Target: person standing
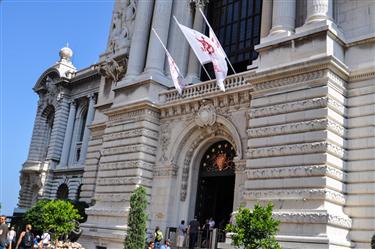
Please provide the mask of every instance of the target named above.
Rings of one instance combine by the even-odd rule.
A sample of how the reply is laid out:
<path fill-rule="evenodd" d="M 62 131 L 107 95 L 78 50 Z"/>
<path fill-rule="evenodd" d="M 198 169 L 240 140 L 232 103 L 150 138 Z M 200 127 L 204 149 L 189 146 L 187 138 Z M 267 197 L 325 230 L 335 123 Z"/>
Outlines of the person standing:
<path fill-rule="evenodd" d="M 9 244 L 9 249 L 11 249 L 15 247 L 16 233 L 14 226 L 13 225 L 8 233 L 7 238 L 9 242 L 10 246 Z"/>
<path fill-rule="evenodd" d="M 6 216 L 2 215 L 0 218 L 0 249 L 7 249 L 9 248 L 9 244 L 7 236 L 9 231 L 8 226 L 6 223 Z"/>
<path fill-rule="evenodd" d="M 157 226 L 156 225 L 154 236 L 154 243 L 155 249 L 160 249 L 161 243 L 161 242 L 163 239 L 163 233 L 161 232 L 159 227 Z"/>
<path fill-rule="evenodd" d="M 193 249 L 195 246 L 197 239 L 198 232 L 200 224 L 199 223 L 197 220 L 197 217 L 194 217 L 194 219 L 190 221 L 188 229 L 189 237 L 189 249 Z"/>
<path fill-rule="evenodd" d="M 209 229 L 212 230 L 213 230 L 215 226 L 215 222 L 212 217 L 209 219 Z"/>
<path fill-rule="evenodd" d="M 50 235 L 49 233 L 45 231 L 42 235 L 41 237 L 41 241 L 40 245 L 41 244 L 43 249 L 48 247 L 46 246 L 49 246 L 50 242 Z"/>
<path fill-rule="evenodd" d="M 161 246 L 161 248 L 159 249 L 171 249 L 170 246 L 170 241 L 171 240 L 167 239 L 165 240 L 165 244 Z"/>
<path fill-rule="evenodd" d="M 31 233 L 32 227 L 29 223 L 26 227 L 25 231 L 21 232 L 20 236 L 19 238 L 15 249 L 32 249 L 34 244 L 34 236 L 32 232 Z"/>
<path fill-rule="evenodd" d="M 181 223 L 178 228 L 177 233 L 177 248 L 182 248 L 184 244 L 185 239 L 187 231 L 187 226 L 185 225 L 185 221 L 183 220 L 181 220 Z"/>

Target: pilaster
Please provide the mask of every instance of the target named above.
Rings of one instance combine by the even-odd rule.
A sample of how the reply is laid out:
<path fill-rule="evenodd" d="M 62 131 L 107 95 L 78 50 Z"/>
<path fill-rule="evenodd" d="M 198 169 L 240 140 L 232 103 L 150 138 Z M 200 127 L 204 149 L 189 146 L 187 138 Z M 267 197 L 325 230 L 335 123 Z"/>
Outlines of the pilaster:
<path fill-rule="evenodd" d="M 145 187 L 149 196 L 151 192 L 153 169 L 155 165 L 159 134 L 159 111 L 149 102 L 143 102 L 137 104 L 111 108 L 104 113 L 108 116 L 103 136 L 103 141 L 98 159 L 100 167 L 99 166 L 96 179 L 94 201 L 95 205 L 86 210 L 88 217 L 87 223 L 82 224 L 84 231 L 83 240 L 91 241 L 98 237 L 112 249 L 122 248 L 123 238 L 126 233 L 130 196 L 136 187 L 140 185 Z M 93 171 L 86 171 L 84 175 L 93 174 Z"/>
<path fill-rule="evenodd" d="M 71 101 L 70 105 L 70 109 L 68 118 L 66 130 L 64 140 L 61 158 L 59 166 L 63 167 L 67 165 L 69 156 L 69 152 L 72 140 L 73 130 L 76 112 L 76 106 L 77 108 L 75 101 Z"/>
<path fill-rule="evenodd" d="M 67 124 L 69 113 L 69 101 L 67 97 L 63 95 L 62 95 L 58 101 L 58 105 L 56 109 L 53 127 L 52 130 L 50 142 L 48 149 L 47 159 L 50 159 L 55 161 L 59 161 L 60 159 L 61 154 L 64 141 L 64 136 Z"/>
<path fill-rule="evenodd" d="M 96 101 L 96 96 L 93 94 L 88 97 L 89 99 L 89 103 L 86 121 L 83 137 L 82 142 L 81 153 L 80 160 L 80 164 L 84 164 L 85 160 L 86 160 L 88 145 L 90 137 L 91 132 L 89 128 L 94 118 L 95 110 L 94 106 Z"/>

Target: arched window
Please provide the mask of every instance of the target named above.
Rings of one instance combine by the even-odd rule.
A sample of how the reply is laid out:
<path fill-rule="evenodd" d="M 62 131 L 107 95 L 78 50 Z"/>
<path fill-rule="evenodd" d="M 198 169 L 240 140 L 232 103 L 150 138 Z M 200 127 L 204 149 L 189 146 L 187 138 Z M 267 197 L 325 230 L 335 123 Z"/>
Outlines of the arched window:
<path fill-rule="evenodd" d="M 64 183 L 60 185 L 58 189 L 56 194 L 56 198 L 62 200 L 67 200 L 69 196 L 69 189 L 67 185 L 67 184 Z"/>
<path fill-rule="evenodd" d="M 44 142 L 45 140 L 44 154 L 44 158 L 47 156 L 48 150 L 52 132 L 54 121 L 55 114 L 55 110 L 54 106 L 50 105 L 48 105 L 44 110 L 42 113 L 42 118 L 44 118 L 45 126 L 45 135 Z"/>

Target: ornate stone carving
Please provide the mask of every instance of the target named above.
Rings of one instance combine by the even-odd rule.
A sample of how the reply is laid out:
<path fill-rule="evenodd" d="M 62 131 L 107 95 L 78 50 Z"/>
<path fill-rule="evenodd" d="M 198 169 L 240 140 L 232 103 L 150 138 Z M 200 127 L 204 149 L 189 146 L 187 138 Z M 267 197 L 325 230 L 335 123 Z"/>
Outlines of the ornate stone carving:
<path fill-rule="evenodd" d="M 286 145 L 269 147 L 265 147 L 253 149 L 248 149 L 248 157 L 253 158 L 265 157 L 272 156 L 278 156 L 294 154 L 318 153 L 330 152 L 342 158 L 343 158 L 345 152 L 342 148 L 330 143 L 326 142 L 315 142 L 313 143 L 294 144 Z"/>
<path fill-rule="evenodd" d="M 150 146 L 145 144 L 140 144 L 138 145 L 131 145 L 116 147 L 105 149 L 103 151 L 103 156 L 120 154 L 137 152 L 142 152 L 154 155 L 156 154 L 156 148 Z"/>
<path fill-rule="evenodd" d="M 333 214 L 328 214 L 325 210 L 319 211 L 311 211 L 307 210 L 302 212 L 288 211 L 277 211 L 273 213 L 273 217 L 279 220 L 284 223 L 305 223 L 330 224 L 346 228 L 350 228 L 352 223 L 350 218 L 337 215 Z"/>
<path fill-rule="evenodd" d="M 250 128 L 247 132 L 249 137 L 259 137 L 270 136 L 295 133 L 307 131 L 320 130 L 325 129 L 327 124 L 327 120 L 325 119 L 318 119 L 316 120 L 312 120 L 294 123 L 290 123 L 286 124 L 272 126 L 256 128 Z"/>
<path fill-rule="evenodd" d="M 175 177 L 177 176 L 177 172 L 178 168 L 177 165 L 173 164 L 174 163 L 170 163 L 167 165 L 163 166 L 159 166 L 154 169 L 153 174 L 154 176 L 161 177 L 171 177 L 171 176 Z"/>
<path fill-rule="evenodd" d="M 170 138 L 169 134 L 168 125 L 166 124 L 161 126 L 161 135 L 160 139 L 161 151 L 160 161 L 167 161 L 168 159 L 166 155 L 167 150 L 170 142 Z"/>
<path fill-rule="evenodd" d="M 295 177 L 318 176 L 329 176 L 336 179 L 341 180 L 346 176 L 341 170 L 334 168 L 330 166 L 322 165 L 309 165 L 307 166 L 295 166 L 291 167 L 273 168 L 269 168 L 251 169 L 247 170 L 247 175 L 249 179 L 275 178 L 290 177 Z"/>
<path fill-rule="evenodd" d="M 104 157 L 101 161 L 101 163 L 100 168 L 103 170 L 118 170 L 135 168 L 140 169 L 152 170 L 152 169 L 154 165 L 153 164 L 142 161 L 128 161 L 114 162 L 110 162 L 106 163 L 105 161 L 106 161 Z"/>
<path fill-rule="evenodd" d="M 109 141 L 123 139 L 135 137 L 144 136 L 149 137 L 156 140 L 157 138 L 158 140 L 158 133 L 154 131 L 146 129 L 147 128 L 136 128 L 138 129 L 134 129 L 121 132 L 108 134 L 104 135 L 103 140 L 105 141 Z"/>
<path fill-rule="evenodd" d="M 195 122 L 199 127 L 212 126 L 216 121 L 216 112 L 215 108 L 212 103 L 204 101 L 199 110 L 196 114 L 195 118 Z"/>
<path fill-rule="evenodd" d="M 345 204 L 345 196 L 338 192 L 328 189 L 277 189 L 273 190 L 249 190 L 244 192 L 244 198 L 247 200 L 304 200 L 302 201 L 309 200 L 327 200 L 341 205 Z"/>
<path fill-rule="evenodd" d="M 126 0 L 124 1 L 119 1 L 116 6 L 113 15 L 108 47 L 107 49 L 114 54 L 118 51 L 124 49 L 123 53 L 127 54 L 129 53 L 129 49 L 132 36 L 134 32 L 134 22 L 136 14 L 136 0 Z"/>
<path fill-rule="evenodd" d="M 319 97 L 321 98 L 316 98 L 286 103 L 258 108 L 254 108 L 250 110 L 249 114 L 250 118 L 255 118 L 265 116 L 275 115 L 280 114 L 292 112 L 307 110 L 307 109 L 322 108 L 326 107 L 328 103 L 328 97 Z"/>
<path fill-rule="evenodd" d="M 248 129 L 247 132 L 249 137 L 261 137 L 278 135 L 296 133 L 311 131 L 319 130 L 328 129 L 340 136 L 344 136 L 345 130 L 342 126 L 335 122 L 331 120 L 327 119 L 315 119 L 317 120 L 312 120 L 293 123 L 289 123 L 280 125 L 269 126 L 265 127 L 253 128 Z"/>
<path fill-rule="evenodd" d="M 128 58 L 124 56 L 124 58 L 118 61 L 112 58 L 106 60 L 104 63 L 99 66 L 99 72 L 102 76 L 111 80 L 114 82 L 117 82 L 125 75 L 127 67 L 127 62 Z"/>
<path fill-rule="evenodd" d="M 323 69 L 324 70 L 319 70 L 312 72 L 297 75 L 289 77 L 273 80 L 254 84 L 254 88 L 253 88 L 255 92 L 279 87 L 287 85 L 302 83 L 323 78 L 326 74 L 327 70 Z M 255 83 L 257 81 L 255 80 L 251 80 Z"/>

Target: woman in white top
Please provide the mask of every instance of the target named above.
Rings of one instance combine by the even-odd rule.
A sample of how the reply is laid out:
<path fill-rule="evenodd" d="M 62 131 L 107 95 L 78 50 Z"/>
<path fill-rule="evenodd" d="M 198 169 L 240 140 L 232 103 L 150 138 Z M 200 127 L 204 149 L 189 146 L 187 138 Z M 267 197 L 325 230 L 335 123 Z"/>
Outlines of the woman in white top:
<path fill-rule="evenodd" d="M 9 249 L 12 249 L 15 243 L 16 237 L 16 232 L 14 227 L 12 226 L 10 230 L 7 235 L 7 239 L 9 242 Z"/>
<path fill-rule="evenodd" d="M 42 248 L 46 248 L 50 243 L 50 234 L 48 232 L 44 232 L 41 237 L 41 243 L 40 241 Z"/>

